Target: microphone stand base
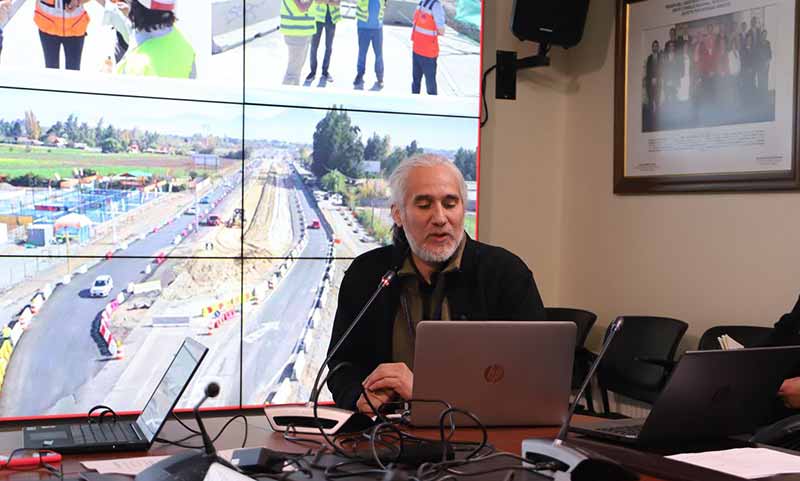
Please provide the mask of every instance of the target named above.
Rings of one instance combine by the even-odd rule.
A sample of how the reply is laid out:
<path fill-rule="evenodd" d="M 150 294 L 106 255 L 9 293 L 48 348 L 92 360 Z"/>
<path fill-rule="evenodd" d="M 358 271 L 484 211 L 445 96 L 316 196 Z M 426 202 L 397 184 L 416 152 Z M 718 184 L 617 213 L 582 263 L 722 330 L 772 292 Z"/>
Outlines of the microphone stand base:
<path fill-rule="evenodd" d="M 553 465 L 553 469 L 548 470 L 556 475 L 553 479 L 562 479 L 574 481 L 632 481 L 640 479 L 637 475 L 616 462 L 601 455 L 579 447 L 566 445 L 564 442 L 558 443 L 548 439 L 532 438 L 523 440 L 521 454 L 523 458 L 530 461 L 530 465 L 548 463 Z"/>
<path fill-rule="evenodd" d="M 374 425 L 373 419 L 365 414 L 329 406 L 317 406 L 317 418 L 315 419 L 313 406 L 303 405 L 299 406 L 271 405 L 264 407 L 265 414 L 271 428 L 277 432 L 284 432 L 291 426 L 297 433 L 310 434 L 320 434 L 320 425 L 328 436 L 340 433 L 359 432 Z"/>

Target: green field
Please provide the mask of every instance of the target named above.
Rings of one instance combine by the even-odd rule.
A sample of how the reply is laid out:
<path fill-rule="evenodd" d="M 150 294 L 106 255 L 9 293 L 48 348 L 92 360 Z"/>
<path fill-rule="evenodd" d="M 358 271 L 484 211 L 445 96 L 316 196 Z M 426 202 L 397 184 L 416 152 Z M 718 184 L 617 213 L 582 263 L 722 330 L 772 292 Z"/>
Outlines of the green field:
<path fill-rule="evenodd" d="M 476 217 L 477 217 L 475 212 L 467 212 L 465 217 L 464 224 L 465 230 L 471 237 L 475 238 L 476 222 Z"/>
<path fill-rule="evenodd" d="M 169 173 L 174 176 L 186 176 L 189 170 L 202 170 L 191 166 L 191 159 L 187 157 L 156 154 L 137 154 L 127 153 L 105 154 L 77 149 L 42 147 L 29 147 L 14 145 L 0 144 L 0 175 L 12 177 L 32 173 L 51 179 L 56 173 L 63 178 L 71 178 L 73 168 L 92 168 L 102 175 L 117 174 L 133 170 L 147 171 L 155 175 L 164 176 Z"/>

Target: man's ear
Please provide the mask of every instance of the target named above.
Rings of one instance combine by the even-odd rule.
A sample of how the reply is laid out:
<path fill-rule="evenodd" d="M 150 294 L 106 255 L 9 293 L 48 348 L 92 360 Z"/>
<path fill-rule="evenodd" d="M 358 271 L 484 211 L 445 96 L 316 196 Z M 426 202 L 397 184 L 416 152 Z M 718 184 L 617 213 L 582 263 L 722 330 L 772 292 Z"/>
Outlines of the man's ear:
<path fill-rule="evenodd" d="M 399 209 L 394 203 L 391 207 L 391 216 L 394 222 L 398 227 L 402 227 L 402 222 L 400 214 Z"/>

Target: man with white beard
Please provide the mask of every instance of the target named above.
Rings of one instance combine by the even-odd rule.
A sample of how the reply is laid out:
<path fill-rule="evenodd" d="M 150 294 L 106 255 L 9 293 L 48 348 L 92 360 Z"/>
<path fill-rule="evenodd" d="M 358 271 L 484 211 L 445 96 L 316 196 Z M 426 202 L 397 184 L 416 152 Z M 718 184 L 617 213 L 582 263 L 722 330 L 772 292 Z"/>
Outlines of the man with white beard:
<path fill-rule="evenodd" d="M 389 179 L 392 194 L 393 244 L 367 252 L 356 258 L 346 272 L 341 286 L 330 346 L 335 345 L 373 293 L 383 275 L 392 269 L 397 277 L 380 294 L 328 364 L 329 369 L 348 362 L 329 377 L 328 385 L 338 407 L 371 413 L 370 402 L 376 408 L 387 402 L 411 399 L 413 386 L 413 366 L 416 325 L 422 320 L 545 320 L 546 314 L 532 274 L 522 260 L 507 250 L 474 241 L 464 231 L 465 203 L 467 199 L 467 189 L 462 174 L 450 160 L 436 155 L 424 154 L 407 159 L 400 163 Z"/>

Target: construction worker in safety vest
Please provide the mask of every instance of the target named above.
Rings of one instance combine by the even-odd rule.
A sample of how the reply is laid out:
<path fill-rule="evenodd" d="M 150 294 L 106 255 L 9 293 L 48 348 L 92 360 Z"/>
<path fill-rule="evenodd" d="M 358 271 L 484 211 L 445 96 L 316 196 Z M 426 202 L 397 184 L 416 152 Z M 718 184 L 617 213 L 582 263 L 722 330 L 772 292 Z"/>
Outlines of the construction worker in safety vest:
<path fill-rule="evenodd" d="M 308 52 L 311 39 L 315 34 L 317 29 L 316 20 L 311 9 L 313 0 L 281 0 L 281 12 L 280 29 L 283 34 L 288 50 L 288 56 L 287 67 L 283 81 L 284 85 L 299 85 L 302 69 Z"/>
<path fill-rule="evenodd" d="M 364 89 L 364 76 L 366 68 L 366 56 L 371 43 L 375 56 L 375 66 L 376 82 L 371 90 L 381 90 L 384 85 L 384 70 L 382 46 L 383 41 L 382 34 L 383 20 L 386 0 L 357 0 L 357 8 L 356 12 L 357 22 L 358 46 L 357 75 L 353 83 L 355 89 Z"/>
<path fill-rule="evenodd" d="M 437 61 L 439 53 L 438 37 L 445 34 L 446 21 L 444 11 L 440 0 L 420 0 L 415 12 L 412 29 L 412 42 L 413 46 L 412 61 L 412 94 L 420 94 L 422 76 L 425 76 L 426 88 L 428 95 L 437 95 L 437 85 L 436 81 Z"/>
<path fill-rule="evenodd" d="M 83 47 L 89 21 L 89 17 L 83 6 L 88 0 L 35 0 L 34 21 L 38 28 L 46 67 L 60 69 L 60 52 L 63 45 L 65 60 L 65 68 L 71 70 L 80 70 Z"/>
<path fill-rule="evenodd" d="M 340 0 L 316 0 L 311 8 L 316 22 L 316 32 L 311 39 L 310 62 L 310 72 L 305 81 L 309 83 L 315 79 L 317 67 L 317 53 L 323 29 L 325 30 L 325 50 L 322 67 L 321 80 L 325 82 L 332 82 L 333 79 L 329 72 L 333 40 L 335 35 L 336 25 L 341 19 L 340 4 Z"/>
<path fill-rule="evenodd" d="M 180 78 L 196 78 L 196 55 L 194 49 L 187 39 L 175 25 L 176 17 L 174 13 L 176 0 L 132 0 L 129 14 L 134 30 L 135 48 L 129 49 L 116 68 L 119 74 Z"/>

